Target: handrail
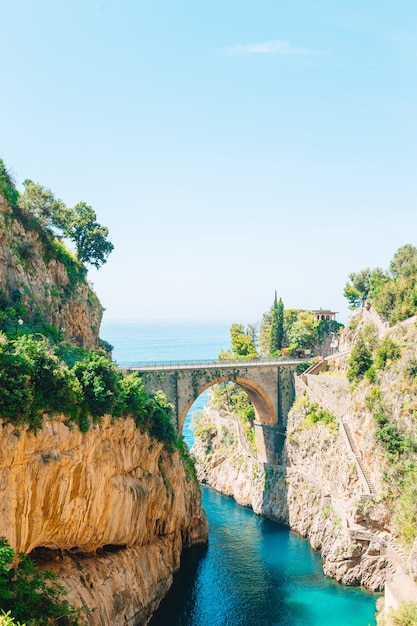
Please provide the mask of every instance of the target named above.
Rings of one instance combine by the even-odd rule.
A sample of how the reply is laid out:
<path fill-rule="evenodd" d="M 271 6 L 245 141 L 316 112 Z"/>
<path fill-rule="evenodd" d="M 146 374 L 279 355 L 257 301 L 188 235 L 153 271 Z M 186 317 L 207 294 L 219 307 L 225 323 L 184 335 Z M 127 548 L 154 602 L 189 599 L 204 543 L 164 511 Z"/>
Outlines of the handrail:
<path fill-rule="evenodd" d="M 121 364 L 119 367 L 123 369 L 132 369 L 141 371 L 157 369 L 175 369 L 218 368 L 225 368 L 236 367 L 240 368 L 251 367 L 257 367 L 271 365 L 297 365 L 309 359 L 288 359 L 282 358 L 266 358 L 231 360 L 200 360 L 196 361 L 192 360 L 175 361 L 135 362 Z"/>

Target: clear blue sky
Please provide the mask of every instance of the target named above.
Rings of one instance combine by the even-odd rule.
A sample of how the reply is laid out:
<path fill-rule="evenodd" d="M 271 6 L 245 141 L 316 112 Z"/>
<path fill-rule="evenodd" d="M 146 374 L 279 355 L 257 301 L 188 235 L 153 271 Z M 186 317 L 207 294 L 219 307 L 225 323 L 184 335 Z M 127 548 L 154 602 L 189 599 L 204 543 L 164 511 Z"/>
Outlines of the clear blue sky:
<path fill-rule="evenodd" d="M 245 322 L 257 321 L 272 302 L 275 289 L 287 308 L 331 308 L 348 315 L 342 292 L 349 273 L 370 265 L 386 267 L 397 248 L 406 243 L 417 244 L 417 6 L 416 0 L 209 0 L 48 0 L 1 1 L 2 42 L 0 154 L 20 185 L 26 177 L 45 185 L 70 206 L 82 200 L 93 206 L 101 223 L 109 227 L 115 249 L 104 268 L 88 272 L 106 311 L 106 319 L 206 319 Z"/>

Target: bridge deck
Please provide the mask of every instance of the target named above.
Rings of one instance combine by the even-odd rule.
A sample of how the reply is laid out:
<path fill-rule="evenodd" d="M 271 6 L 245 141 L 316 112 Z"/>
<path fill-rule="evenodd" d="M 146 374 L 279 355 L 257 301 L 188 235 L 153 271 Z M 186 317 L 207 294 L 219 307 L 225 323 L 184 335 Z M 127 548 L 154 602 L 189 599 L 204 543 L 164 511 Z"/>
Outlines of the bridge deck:
<path fill-rule="evenodd" d="M 229 361 L 223 360 L 180 361 L 152 362 L 136 362 L 129 365 L 121 365 L 122 369 L 128 369 L 142 372 L 149 371 L 169 371 L 186 370 L 209 369 L 252 368 L 258 368 L 266 366 L 295 366 L 310 359 L 284 359 L 258 359 Z"/>

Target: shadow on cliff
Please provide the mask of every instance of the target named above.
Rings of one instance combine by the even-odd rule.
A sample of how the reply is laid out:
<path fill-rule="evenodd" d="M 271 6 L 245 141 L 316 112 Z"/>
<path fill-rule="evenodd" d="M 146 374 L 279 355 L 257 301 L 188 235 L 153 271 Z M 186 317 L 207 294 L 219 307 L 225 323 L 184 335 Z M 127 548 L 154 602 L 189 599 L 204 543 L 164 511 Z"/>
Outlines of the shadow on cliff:
<path fill-rule="evenodd" d="M 266 462 L 263 463 L 263 467 L 265 476 L 262 495 L 261 514 L 266 517 L 272 520 L 288 524 L 289 520 L 288 507 L 288 495 L 286 479 L 285 448 L 285 434 L 271 427 L 270 432 L 270 446 L 266 446 Z"/>
<path fill-rule="evenodd" d="M 179 571 L 174 576 L 173 584 L 149 623 L 149 626 L 161 626 L 176 623 L 180 624 L 185 613 L 187 613 L 187 607 L 192 606 L 198 592 L 199 576 L 199 572 L 205 559 L 208 549 L 208 544 L 201 546 L 195 546 L 184 550 L 181 557 L 181 563 Z"/>

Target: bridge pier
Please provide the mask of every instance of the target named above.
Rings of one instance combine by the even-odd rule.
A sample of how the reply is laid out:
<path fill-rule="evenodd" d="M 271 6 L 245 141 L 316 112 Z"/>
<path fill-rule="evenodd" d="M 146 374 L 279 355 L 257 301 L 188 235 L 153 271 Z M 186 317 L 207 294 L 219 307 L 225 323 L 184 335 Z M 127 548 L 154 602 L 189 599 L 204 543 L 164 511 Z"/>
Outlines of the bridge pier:
<path fill-rule="evenodd" d="M 254 422 L 254 427 L 256 447 L 258 458 L 261 463 L 264 463 L 276 465 L 282 465 L 284 461 L 283 456 L 285 440 L 285 433 L 279 431 L 277 427 L 262 424 Z"/>

